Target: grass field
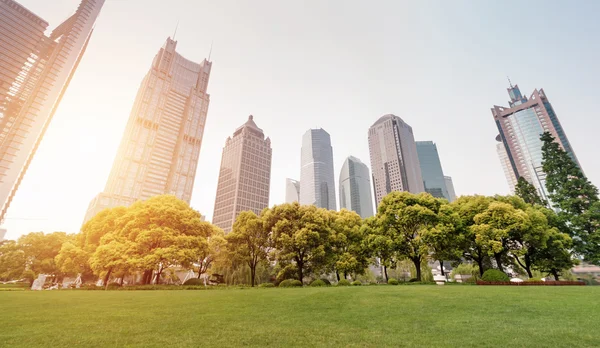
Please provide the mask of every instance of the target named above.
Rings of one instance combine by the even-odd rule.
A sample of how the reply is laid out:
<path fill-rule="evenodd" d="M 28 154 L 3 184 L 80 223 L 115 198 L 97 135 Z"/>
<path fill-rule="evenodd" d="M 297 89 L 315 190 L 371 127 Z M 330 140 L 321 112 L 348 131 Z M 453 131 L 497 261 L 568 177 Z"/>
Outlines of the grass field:
<path fill-rule="evenodd" d="M 0 346 L 7 347 L 127 347 L 229 347 L 233 346 L 374 347 L 388 346 L 455 347 L 590 347 L 600 345 L 600 287 L 519 287 L 465 286 L 365 286 L 339 288 L 241 289 L 206 291 L 0 291 Z"/>

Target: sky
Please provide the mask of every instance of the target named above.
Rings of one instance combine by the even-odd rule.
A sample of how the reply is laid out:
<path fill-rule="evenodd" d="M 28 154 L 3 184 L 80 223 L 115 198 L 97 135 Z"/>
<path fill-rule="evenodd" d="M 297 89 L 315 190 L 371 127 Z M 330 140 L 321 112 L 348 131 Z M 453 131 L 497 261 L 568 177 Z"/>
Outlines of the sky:
<path fill-rule="evenodd" d="M 536 88 L 544 88 L 585 171 L 592 182 L 600 183 L 600 164 L 597 160 L 598 138 L 597 82 L 600 78 L 600 21 L 596 21 L 600 2 L 580 1 L 575 7 L 561 1 L 372 1 L 186 0 L 107 0 L 98 20 L 89 47 L 9 209 L 5 223 L 10 240 L 32 231 L 78 233 L 90 200 L 103 190 L 140 84 L 156 53 L 177 27 L 178 53 L 198 63 L 210 54 L 213 66 L 208 89 L 211 99 L 191 204 L 210 220 L 213 211 L 221 154 L 226 138 L 252 114 L 257 124 L 273 142 L 270 205 L 285 202 L 285 177 L 299 179 L 301 137 L 309 128 L 323 128 L 331 135 L 337 177 L 346 157 L 352 155 L 369 164 L 367 130 L 381 115 L 393 113 L 412 126 L 416 140 L 436 141 L 445 174 L 452 176 L 457 194 L 508 194 L 508 186 L 495 150 L 497 130 L 490 109 L 492 105 L 507 105 L 507 75 L 527 96 Z M 50 23 L 50 30 L 73 13 L 79 0 L 22 0 L 18 1 Z"/>

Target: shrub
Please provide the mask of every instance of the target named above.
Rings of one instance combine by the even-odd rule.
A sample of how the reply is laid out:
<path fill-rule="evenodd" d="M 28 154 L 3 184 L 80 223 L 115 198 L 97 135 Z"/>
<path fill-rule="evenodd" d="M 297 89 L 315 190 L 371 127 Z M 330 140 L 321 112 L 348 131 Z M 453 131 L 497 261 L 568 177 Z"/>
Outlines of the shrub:
<path fill-rule="evenodd" d="M 388 283 L 390 285 L 399 285 L 399 281 L 397 279 L 393 278 L 389 278 Z"/>
<path fill-rule="evenodd" d="M 416 278 L 412 278 L 409 280 L 409 284 L 410 283 L 418 282 L 418 279 Z"/>
<path fill-rule="evenodd" d="M 279 287 L 301 287 L 303 286 L 302 282 L 301 282 L 298 280 L 287 279 L 287 280 L 282 281 L 279 285 Z"/>
<path fill-rule="evenodd" d="M 185 285 L 204 285 L 204 281 L 200 279 L 196 278 L 191 278 L 187 280 L 182 284 Z"/>
<path fill-rule="evenodd" d="M 484 281 L 510 281 L 510 280 L 509 276 L 505 273 L 499 270 L 495 269 L 490 269 L 486 271 L 485 271 L 482 277 L 483 282 Z"/>
<path fill-rule="evenodd" d="M 303 285 L 303 283 L 301 281 L 297 280 L 292 280 L 291 285 L 291 287 L 302 287 Z"/>
<path fill-rule="evenodd" d="M 463 281 L 464 284 L 476 284 L 477 282 L 477 278 L 475 277 L 471 277 Z"/>
<path fill-rule="evenodd" d="M 347 280 L 345 279 L 341 279 L 337 284 L 337 286 L 349 286 L 352 284 Z"/>
<path fill-rule="evenodd" d="M 319 279 L 318 279 L 314 281 L 309 285 L 312 287 L 323 287 L 328 285 L 323 281 L 324 280 Z"/>
<path fill-rule="evenodd" d="M 114 283 L 109 283 L 107 287 L 109 289 L 117 289 L 121 288 L 121 284 L 119 283 L 112 282 Z"/>
<path fill-rule="evenodd" d="M 274 287 L 276 286 L 272 283 L 263 283 L 259 285 L 259 287 L 264 288 L 269 288 Z"/>
<path fill-rule="evenodd" d="M 529 282 L 539 282 L 544 281 L 540 278 L 532 277 L 534 278 L 530 278 L 525 281 Z"/>
<path fill-rule="evenodd" d="M 363 283 L 357 280 L 351 283 L 353 286 L 361 286 L 362 284 Z"/>
<path fill-rule="evenodd" d="M 324 282 L 328 287 L 329 285 L 330 287 L 331 283 L 327 278 L 321 278 L 320 280 Z"/>
<path fill-rule="evenodd" d="M 451 273 L 451 278 L 453 279 L 458 275 L 470 275 L 473 277 L 478 277 L 479 275 L 479 269 L 478 265 L 460 263 L 457 267 L 453 268 L 452 272 Z"/>

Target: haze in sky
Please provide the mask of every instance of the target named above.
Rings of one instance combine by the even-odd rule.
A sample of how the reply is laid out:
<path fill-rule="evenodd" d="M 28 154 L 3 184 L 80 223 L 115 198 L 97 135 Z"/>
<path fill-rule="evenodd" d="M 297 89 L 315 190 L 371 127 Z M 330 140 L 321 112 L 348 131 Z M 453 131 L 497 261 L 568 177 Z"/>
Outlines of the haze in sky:
<path fill-rule="evenodd" d="M 366 131 L 382 114 L 395 113 L 413 127 L 416 140 L 431 140 L 437 143 L 445 174 L 453 177 L 457 194 L 506 194 L 509 190 L 494 148 L 497 131 L 490 110 L 494 104 L 507 105 L 507 74 L 526 96 L 535 88 L 544 88 L 587 175 L 596 184 L 600 183 L 600 165 L 597 160 L 599 119 L 597 106 L 600 42 L 599 2 L 583 1 L 574 6 L 559 1 L 318 1 L 291 1 L 107 0 L 86 53 L 10 208 L 5 225 L 10 239 L 34 231 L 78 233 L 90 200 L 104 188 L 139 86 L 154 57 L 168 36 L 172 36 L 178 21 L 178 51 L 187 58 L 199 62 L 208 55 L 212 41 L 213 70 L 208 88 L 211 99 L 191 205 L 211 219 L 222 150 L 227 137 L 251 115 L 272 141 L 273 155 L 270 205 L 284 202 L 286 177 L 299 179 L 301 137 L 307 129 L 321 127 L 331 134 L 337 181 L 344 159 L 351 154 L 370 164 Z M 74 12 L 80 0 L 18 0 L 54 27 Z"/>

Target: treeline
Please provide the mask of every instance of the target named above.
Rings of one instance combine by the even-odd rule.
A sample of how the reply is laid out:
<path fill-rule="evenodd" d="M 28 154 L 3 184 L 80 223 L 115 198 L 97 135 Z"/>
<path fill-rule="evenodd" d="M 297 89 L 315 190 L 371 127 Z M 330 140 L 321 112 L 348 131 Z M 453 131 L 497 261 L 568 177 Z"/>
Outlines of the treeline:
<path fill-rule="evenodd" d="M 40 273 L 51 274 L 57 278 L 82 274 L 88 280 L 101 278 L 106 285 L 110 280 L 136 275 L 141 284 L 160 283 L 172 275 L 173 269 L 193 269 L 200 276 L 215 270 L 227 276 L 233 274 L 239 275 L 249 270 L 249 284 L 255 285 L 258 272 L 271 274 L 275 280 L 296 279 L 302 282 L 335 274 L 338 280 L 365 274 L 370 264 L 381 264 L 387 282 L 387 270 L 409 260 L 414 265 L 416 281 L 421 281 L 423 264 L 429 261 L 439 262 L 442 273 L 444 261 L 477 264 L 480 274 L 493 267 L 504 272 L 508 268 L 531 278 L 535 270 L 558 279 L 582 258 L 593 263 L 599 260 L 600 205 L 597 190 L 585 177 L 573 160 L 546 133 L 542 138 L 544 142 L 544 168 L 551 204 L 560 209 L 558 213 L 548 208 L 533 186 L 523 179 L 519 180 L 516 196 L 464 196 L 451 203 L 424 193 L 416 195 L 405 192 L 392 192 L 382 200 L 374 217 L 363 219 L 357 214 L 348 210 L 334 211 L 296 204 L 284 204 L 265 209 L 258 215 L 245 211 L 236 218 L 232 232 L 226 235 L 218 228 L 202 220 L 200 214 L 173 196 L 159 196 L 124 207 L 104 210 L 83 226 L 77 235 L 32 233 L 17 240 L 3 242 L 0 246 L 0 279 L 32 278 Z"/>

